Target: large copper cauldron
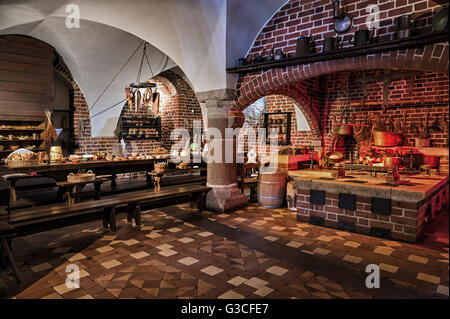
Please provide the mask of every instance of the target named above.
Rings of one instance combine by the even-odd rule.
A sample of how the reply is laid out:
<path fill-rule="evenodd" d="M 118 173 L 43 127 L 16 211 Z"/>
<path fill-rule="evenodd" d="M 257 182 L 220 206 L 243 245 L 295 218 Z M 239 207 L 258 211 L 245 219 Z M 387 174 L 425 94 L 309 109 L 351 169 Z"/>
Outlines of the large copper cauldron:
<path fill-rule="evenodd" d="M 374 145 L 377 146 L 391 147 L 394 146 L 402 146 L 404 142 L 404 138 L 402 134 L 403 133 L 393 132 L 388 132 L 374 131 L 373 133 Z"/>

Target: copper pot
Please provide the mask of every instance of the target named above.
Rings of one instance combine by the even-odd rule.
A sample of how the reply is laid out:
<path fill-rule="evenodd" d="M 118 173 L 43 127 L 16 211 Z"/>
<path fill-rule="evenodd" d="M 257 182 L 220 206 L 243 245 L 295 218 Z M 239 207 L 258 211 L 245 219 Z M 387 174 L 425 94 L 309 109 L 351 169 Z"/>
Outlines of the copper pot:
<path fill-rule="evenodd" d="M 350 125 L 340 125 L 337 130 L 337 134 L 341 136 L 349 136 L 353 135 L 353 127 Z"/>
<path fill-rule="evenodd" d="M 401 160 L 401 158 L 397 157 L 386 156 L 384 159 L 384 166 L 396 167 L 400 166 Z"/>
<path fill-rule="evenodd" d="M 427 165 L 432 168 L 439 168 L 440 164 L 440 157 L 436 156 L 424 156 L 424 161 L 425 165 Z"/>
<path fill-rule="evenodd" d="M 393 132 L 389 132 L 373 131 L 373 135 L 374 143 L 375 146 L 383 146 L 387 147 L 398 146 L 402 146 L 404 142 L 404 138 L 402 134 L 403 133 Z"/>

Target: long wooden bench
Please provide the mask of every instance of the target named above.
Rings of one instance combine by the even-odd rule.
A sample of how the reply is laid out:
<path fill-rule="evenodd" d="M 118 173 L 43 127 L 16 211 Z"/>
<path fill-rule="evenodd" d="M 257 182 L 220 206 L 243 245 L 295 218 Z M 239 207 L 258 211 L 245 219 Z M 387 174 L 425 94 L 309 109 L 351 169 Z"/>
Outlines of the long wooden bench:
<path fill-rule="evenodd" d="M 129 222 L 135 221 L 137 226 L 141 226 L 141 207 L 143 204 L 148 205 L 153 208 L 161 207 L 161 203 L 167 204 L 168 199 L 171 203 L 175 202 L 169 200 L 187 197 L 190 201 L 195 203 L 199 211 L 204 210 L 205 195 L 211 188 L 200 185 L 188 185 L 190 186 L 172 187 L 164 188 L 158 192 L 147 190 L 120 194 L 113 197 L 92 201 L 78 203 L 71 205 L 61 204 L 41 206 L 15 211 L 10 217 L 8 223 L 12 225 L 17 231 L 18 235 L 22 235 L 39 232 L 44 228 L 45 224 L 69 218 L 79 218 L 86 215 L 102 211 L 103 226 L 111 229 L 114 233 L 116 230 L 116 219 L 115 221 L 116 210 L 121 207 L 127 208 Z M 33 231 L 28 230 L 32 227 Z M 21 231 L 27 229 L 27 231 Z"/>

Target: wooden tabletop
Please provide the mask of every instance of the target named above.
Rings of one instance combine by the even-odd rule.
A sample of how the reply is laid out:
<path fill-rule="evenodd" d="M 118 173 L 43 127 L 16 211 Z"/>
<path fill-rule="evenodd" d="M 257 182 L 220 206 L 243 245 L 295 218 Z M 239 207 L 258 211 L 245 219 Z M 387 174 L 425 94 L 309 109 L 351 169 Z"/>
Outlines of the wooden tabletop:
<path fill-rule="evenodd" d="M 82 161 L 78 163 L 49 164 L 26 167 L 11 168 L 6 166 L 0 166 L 0 174 L 25 173 L 37 172 L 42 175 L 55 178 L 57 180 L 62 181 L 66 179 L 67 174 L 72 173 L 76 173 L 79 169 L 92 170 L 97 175 L 103 175 L 127 173 L 153 170 L 155 160 L 152 159 L 148 160 L 139 160 L 103 161 Z"/>
<path fill-rule="evenodd" d="M 208 169 L 204 167 L 199 167 L 201 168 L 180 169 L 169 169 L 163 172 L 156 172 L 154 171 L 148 172 L 149 175 L 154 176 L 161 176 L 174 175 L 190 173 L 195 173 L 205 171 Z"/>

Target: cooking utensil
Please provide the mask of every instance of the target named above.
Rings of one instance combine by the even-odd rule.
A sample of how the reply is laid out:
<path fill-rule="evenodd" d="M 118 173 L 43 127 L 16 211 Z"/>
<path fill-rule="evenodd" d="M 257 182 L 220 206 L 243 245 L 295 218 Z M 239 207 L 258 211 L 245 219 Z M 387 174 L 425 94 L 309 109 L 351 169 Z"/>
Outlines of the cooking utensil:
<path fill-rule="evenodd" d="M 448 22 L 449 10 L 449 6 L 445 7 L 440 10 L 433 16 L 432 21 L 433 30 L 438 32 L 448 30 Z"/>
<path fill-rule="evenodd" d="M 337 49 L 339 49 L 340 45 L 339 38 L 329 37 L 328 37 L 324 39 L 322 52 L 328 52 L 333 51 Z"/>
<path fill-rule="evenodd" d="M 398 146 L 402 146 L 404 141 L 404 137 L 403 137 L 402 133 L 394 132 L 386 132 L 376 131 L 377 130 L 373 131 L 374 145 L 377 146 L 383 146 L 387 147 Z"/>
<path fill-rule="evenodd" d="M 402 159 L 398 157 L 386 156 L 384 159 L 384 166 L 387 167 L 396 167 L 400 166 L 401 160 Z"/>
<path fill-rule="evenodd" d="M 344 12 L 340 13 L 339 11 L 340 5 L 340 1 L 336 0 L 333 4 L 334 20 L 334 28 L 335 32 L 340 34 L 342 33 L 346 33 L 353 26 L 354 20 L 352 15 L 348 13 Z"/>
<path fill-rule="evenodd" d="M 413 19 L 412 19 L 411 15 L 407 14 L 408 15 L 403 15 L 397 18 L 397 29 L 399 30 L 406 29 L 410 29 L 413 27 L 413 23 L 416 21 Z"/>
<path fill-rule="evenodd" d="M 255 56 L 253 59 L 253 63 L 258 63 L 262 62 L 262 58 L 263 59 L 261 55 L 257 55 L 259 56 Z"/>
<path fill-rule="evenodd" d="M 350 125 L 339 125 L 337 129 L 337 134 L 340 136 L 349 136 L 353 135 L 353 127 Z"/>
<path fill-rule="evenodd" d="M 409 36 L 413 35 L 413 29 L 411 28 L 409 29 L 400 29 L 396 31 L 395 36 L 396 39 L 401 39 L 411 37 Z"/>
<path fill-rule="evenodd" d="M 276 50 L 274 58 L 274 60 L 281 60 L 285 58 L 285 55 L 281 49 L 277 49 L 279 50 Z"/>
<path fill-rule="evenodd" d="M 370 30 L 366 29 L 362 29 L 357 31 L 351 37 L 349 41 L 350 43 L 354 44 L 355 47 L 363 46 L 374 42 L 374 35 L 375 29 Z"/>
<path fill-rule="evenodd" d="M 246 63 L 247 59 L 245 58 L 239 58 L 238 61 L 238 66 L 242 66 L 246 65 Z"/>
<path fill-rule="evenodd" d="M 297 39 L 296 50 L 296 56 L 303 56 L 308 55 L 314 52 L 314 48 L 315 46 L 314 41 L 314 37 L 309 35 L 302 35 Z"/>
<path fill-rule="evenodd" d="M 439 168 L 440 164 L 440 157 L 436 156 L 424 156 L 424 161 L 425 165 L 427 165 L 431 168 Z"/>
<path fill-rule="evenodd" d="M 326 159 L 330 162 L 335 163 L 337 163 L 343 160 L 344 159 L 344 155 L 342 153 L 338 152 L 329 152 L 325 154 Z"/>

